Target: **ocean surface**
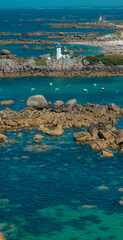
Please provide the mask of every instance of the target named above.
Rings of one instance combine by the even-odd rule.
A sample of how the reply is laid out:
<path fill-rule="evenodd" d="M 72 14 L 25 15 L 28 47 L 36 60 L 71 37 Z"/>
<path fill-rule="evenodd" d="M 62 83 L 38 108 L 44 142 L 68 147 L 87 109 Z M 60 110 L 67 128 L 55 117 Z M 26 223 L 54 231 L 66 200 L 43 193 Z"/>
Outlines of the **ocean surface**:
<path fill-rule="evenodd" d="M 18 132 L 5 132 L 9 139 L 15 140 L 19 143 L 1 146 L 0 163 L 0 232 L 3 232 L 8 240 L 123 240 L 123 206 L 119 202 L 123 197 L 123 192 L 117 190 L 123 187 L 123 154 L 114 150 L 114 157 L 107 159 L 100 158 L 100 151 L 92 151 L 88 145 L 75 144 L 73 134 L 79 130 L 73 129 L 64 131 L 63 136 L 57 138 L 48 136 L 43 133 L 44 139 L 38 144 L 33 142 L 33 137 L 36 133 L 40 133 L 37 129 L 27 130 L 22 130 L 22 138 L 17 138 Z M 10 99 L 14 100 L 14 104 L 9 108 L 18 111 L 27 106 L 25 102 L 20 102 L 20 100 L 26 100 L 32 95 L 39 94 L 43 94 L 47 100 L 53 103 L 57 100 L 61 100 L 65 102 L 75 97 L 79 103 L 86 103 L 88 102 L 102 104 L 102 100 L 107 104 L 112 102 L 123 108 L 123 77 L 89 78 L 72 78 L 26 77 L 21 78 L 5 79 L 0 79 L 0 101 Z M 122 19 L 122 13 L 121 9 L 98 9 L 74 10 L 60 9 L 44 10 L 40 9 L 34 10 L 9 10 L 1 9 L 0 20 L 4 22 L 0 26 L 0 31 L 32 31 L 39 30 L 41 23 L 23 22 L 23 30 L 18 28 L 17 19 L 24 18 L 57 18 L 59 19 L 64 16 L 75 15 L 82 18 L 90 19 L 98 19 L 99 14 L 108 15 L 113 15 L 113 19 Z M 118 123 L 117 128 L 123 128 L 123 118 Z M 100 190 L 98 186 L 107 186 L 107 188 Z M 25 56 L 19 49 L 18 51 L 21 57 Z M 82 91 L 85 87 L 89 90 L 86 92 Z M 12 28 L 13 21 L 15 25 L 15 29 Z M 100 91 L 103 86 L 106 91 Z M 72 86 L 69 88 L 65 87 L 68 85 Z M 0 111 L 4 108 L 0 106 Z M 50 86 L 51 81 L 53 85 Z"/>

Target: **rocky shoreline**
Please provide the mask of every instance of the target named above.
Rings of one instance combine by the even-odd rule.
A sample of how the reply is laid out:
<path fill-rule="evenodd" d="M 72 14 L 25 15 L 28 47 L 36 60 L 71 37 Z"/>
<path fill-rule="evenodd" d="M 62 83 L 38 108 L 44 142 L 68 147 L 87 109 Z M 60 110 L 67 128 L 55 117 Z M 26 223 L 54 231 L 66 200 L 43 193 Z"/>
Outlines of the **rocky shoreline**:
<path fill-rule="evenodd" d="M 28 129 L 37 128 L 39 131 L 51 136 L 61 136 L 64 132 L 65 129 L 72 129 L 70 128 L 78 129 L 87 128 L 87 131 L 78 132 L 74 134 L 73 139 L 78 143 L 86 144 L 90 144 L 91 149 L 96 150 L 103 150 L 102 154 L 105 156 L 106 154 L 104 150 L 108 151 L 107 155 L 113 154 L 108 148 L 112 149 L 116 149 L 123 153 L 123 130 L 117 130 L 115 127 L 119 118 L 123 117 L 123 107 L 122 109 L 117 106 L 113 103 L 106 106 L 95 104 L 88 103 L 85 105 L 78 104 L 76 99 L 72 99 L 65 103 L 61 101 L 57 101 L 53 104 L 47 101 L 43 95 L 36 95 L 30 97 L 27 101 L 27 107 L 18 112 L 12 110 L 8 108 L 6 108 L 0 112 L 0 131 L 4 133 L 6 131 L 20 131 L 23 129 Z M 17 143 L 16 141 L 8 140 L 5 134 L 0 134 L 0 139 L 2 146 L 6 143 Z M 37 141 L 41 141 L 43 138 L 43 136 L 39 134 L 34 136 L 33 140 Z M 9 105 L 13 104 L 12 100 L 2 102 L 2 105 Z M 18 135 L 18 138 L 22 136 L 21 131 Z"/>
<path fill-rule="evenodd" d="M 0 77 L 3 78 L 9 77 L 9 78 L 13 77 L 32 76 L 45 76 L 72 77 L 97 77 L 118 76 L 123 76 L 123 65 L 119 66 L 106 66 L 100 62 L 99 63 L 95 65 L 90 65 L 89 61 L 83 60 L 82 62 L 82 58 L 75 58 L 77 57 L 71 58 L 62 58 L 58 60 L 57 60 L 53 58 L 48 59 L 49 55 L 43 55 L 38 58 L 33 57 L 25 59 L 19 58 L 18 58 L 14 55 L 12 55 L 4 50 L 4 58 L 0 59 Z M 43 59 L 45 62 L 45 64 L 39 65 L 37 64 L 40 59 Z"/>

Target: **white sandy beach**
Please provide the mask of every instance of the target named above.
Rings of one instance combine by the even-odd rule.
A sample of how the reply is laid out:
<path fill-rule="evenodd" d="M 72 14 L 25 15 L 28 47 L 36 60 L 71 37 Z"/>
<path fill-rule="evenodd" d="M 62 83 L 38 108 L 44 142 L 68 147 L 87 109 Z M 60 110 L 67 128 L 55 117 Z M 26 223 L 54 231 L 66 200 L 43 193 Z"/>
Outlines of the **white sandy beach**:
<path fill-rule="evenodd" d="M 101 50 L 107 53 L 109 52 L 112 53 L 123 54 L 123 40 L 106 40 L 104 41 L 92 41 L 88 42 L 90 41 L 78 42 L 69 42 L 69 44 L 74 45 L 86 45 L 100 47 L 103 49 Z"/>

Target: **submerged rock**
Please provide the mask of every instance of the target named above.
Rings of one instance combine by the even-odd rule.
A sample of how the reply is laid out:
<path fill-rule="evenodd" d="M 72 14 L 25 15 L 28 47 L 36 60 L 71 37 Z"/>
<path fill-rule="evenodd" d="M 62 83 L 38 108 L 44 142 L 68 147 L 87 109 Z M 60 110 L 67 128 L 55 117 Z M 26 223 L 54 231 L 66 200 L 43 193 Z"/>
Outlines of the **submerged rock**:
<path fill-rule="evenodd" d="M 14 104 L 13 100 L 5 100 L 7 101 L 2 101 L 1 104 L 3 106 L 7 105 L 5 106 L 9 105 L 13 105 Z"/>
<path fill-rule="evenodd" d="M 28 98 L 27 102 L 27 106 L 32 107 L 34 107 L 38 109 L 42 109 L 47 107 L 47 102 L 44 96 L 42 95 L 37 95 L 33 96 L 30 96 L 32 97 Z"/>
<path fill-rule="evenodd" d="M 108 149 L 104 149 L 106 150 L 102 150 L 101 155 L 101 157 L 105 157 L 103 158 L 109 157 L 113 157 L 114 156 L 112 151 Z"/>
<path fill-rule="evenodd" d="M 38 141 L 43 140 L 44 136 L 40 135 L 41 134 L 36 134 L 33 138 L 34 141 Z"/>
<path fill-rule="evenodd" d="M 18 133 L 18 137 L 21 138 L 22 137 L 22 133 Z"/>
<path fill-rule="evenodd" d="M 0 134 L 0 142 L 5 142 L 7 140 L 7 136 L 3 135 L 5 134 Z"/>
<path fill-rule="evenodd" d="M 3 233 L 0 232 L 0 240 L 6 240 L 6 239 L 3 234 Z"/>

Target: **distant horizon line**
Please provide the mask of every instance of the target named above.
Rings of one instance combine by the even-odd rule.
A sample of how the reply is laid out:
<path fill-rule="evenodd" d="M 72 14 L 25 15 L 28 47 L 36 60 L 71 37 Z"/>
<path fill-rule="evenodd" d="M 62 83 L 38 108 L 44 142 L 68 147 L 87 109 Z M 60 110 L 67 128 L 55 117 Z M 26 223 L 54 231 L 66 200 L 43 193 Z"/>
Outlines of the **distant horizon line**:
<path fill-rule="evenodd" d="M 113 8 L 118 9 L 122 9 L 123 7 L 123 6 L 71 6 L 73 7 L 67 6 L 61 6 L 57 7 L 59 6 L 49 7 L 51 6 L 47 7 L 23 7 L 25 6 L 21 7 L 1 7 L 0 5 L 0 9 L 60 9 L 64 8 L 68 9 L 72 9 L 75 8 L 73 9 L 77 8 L 75 9 L 80 8 L 97 8 L 112 9 Z"/>

